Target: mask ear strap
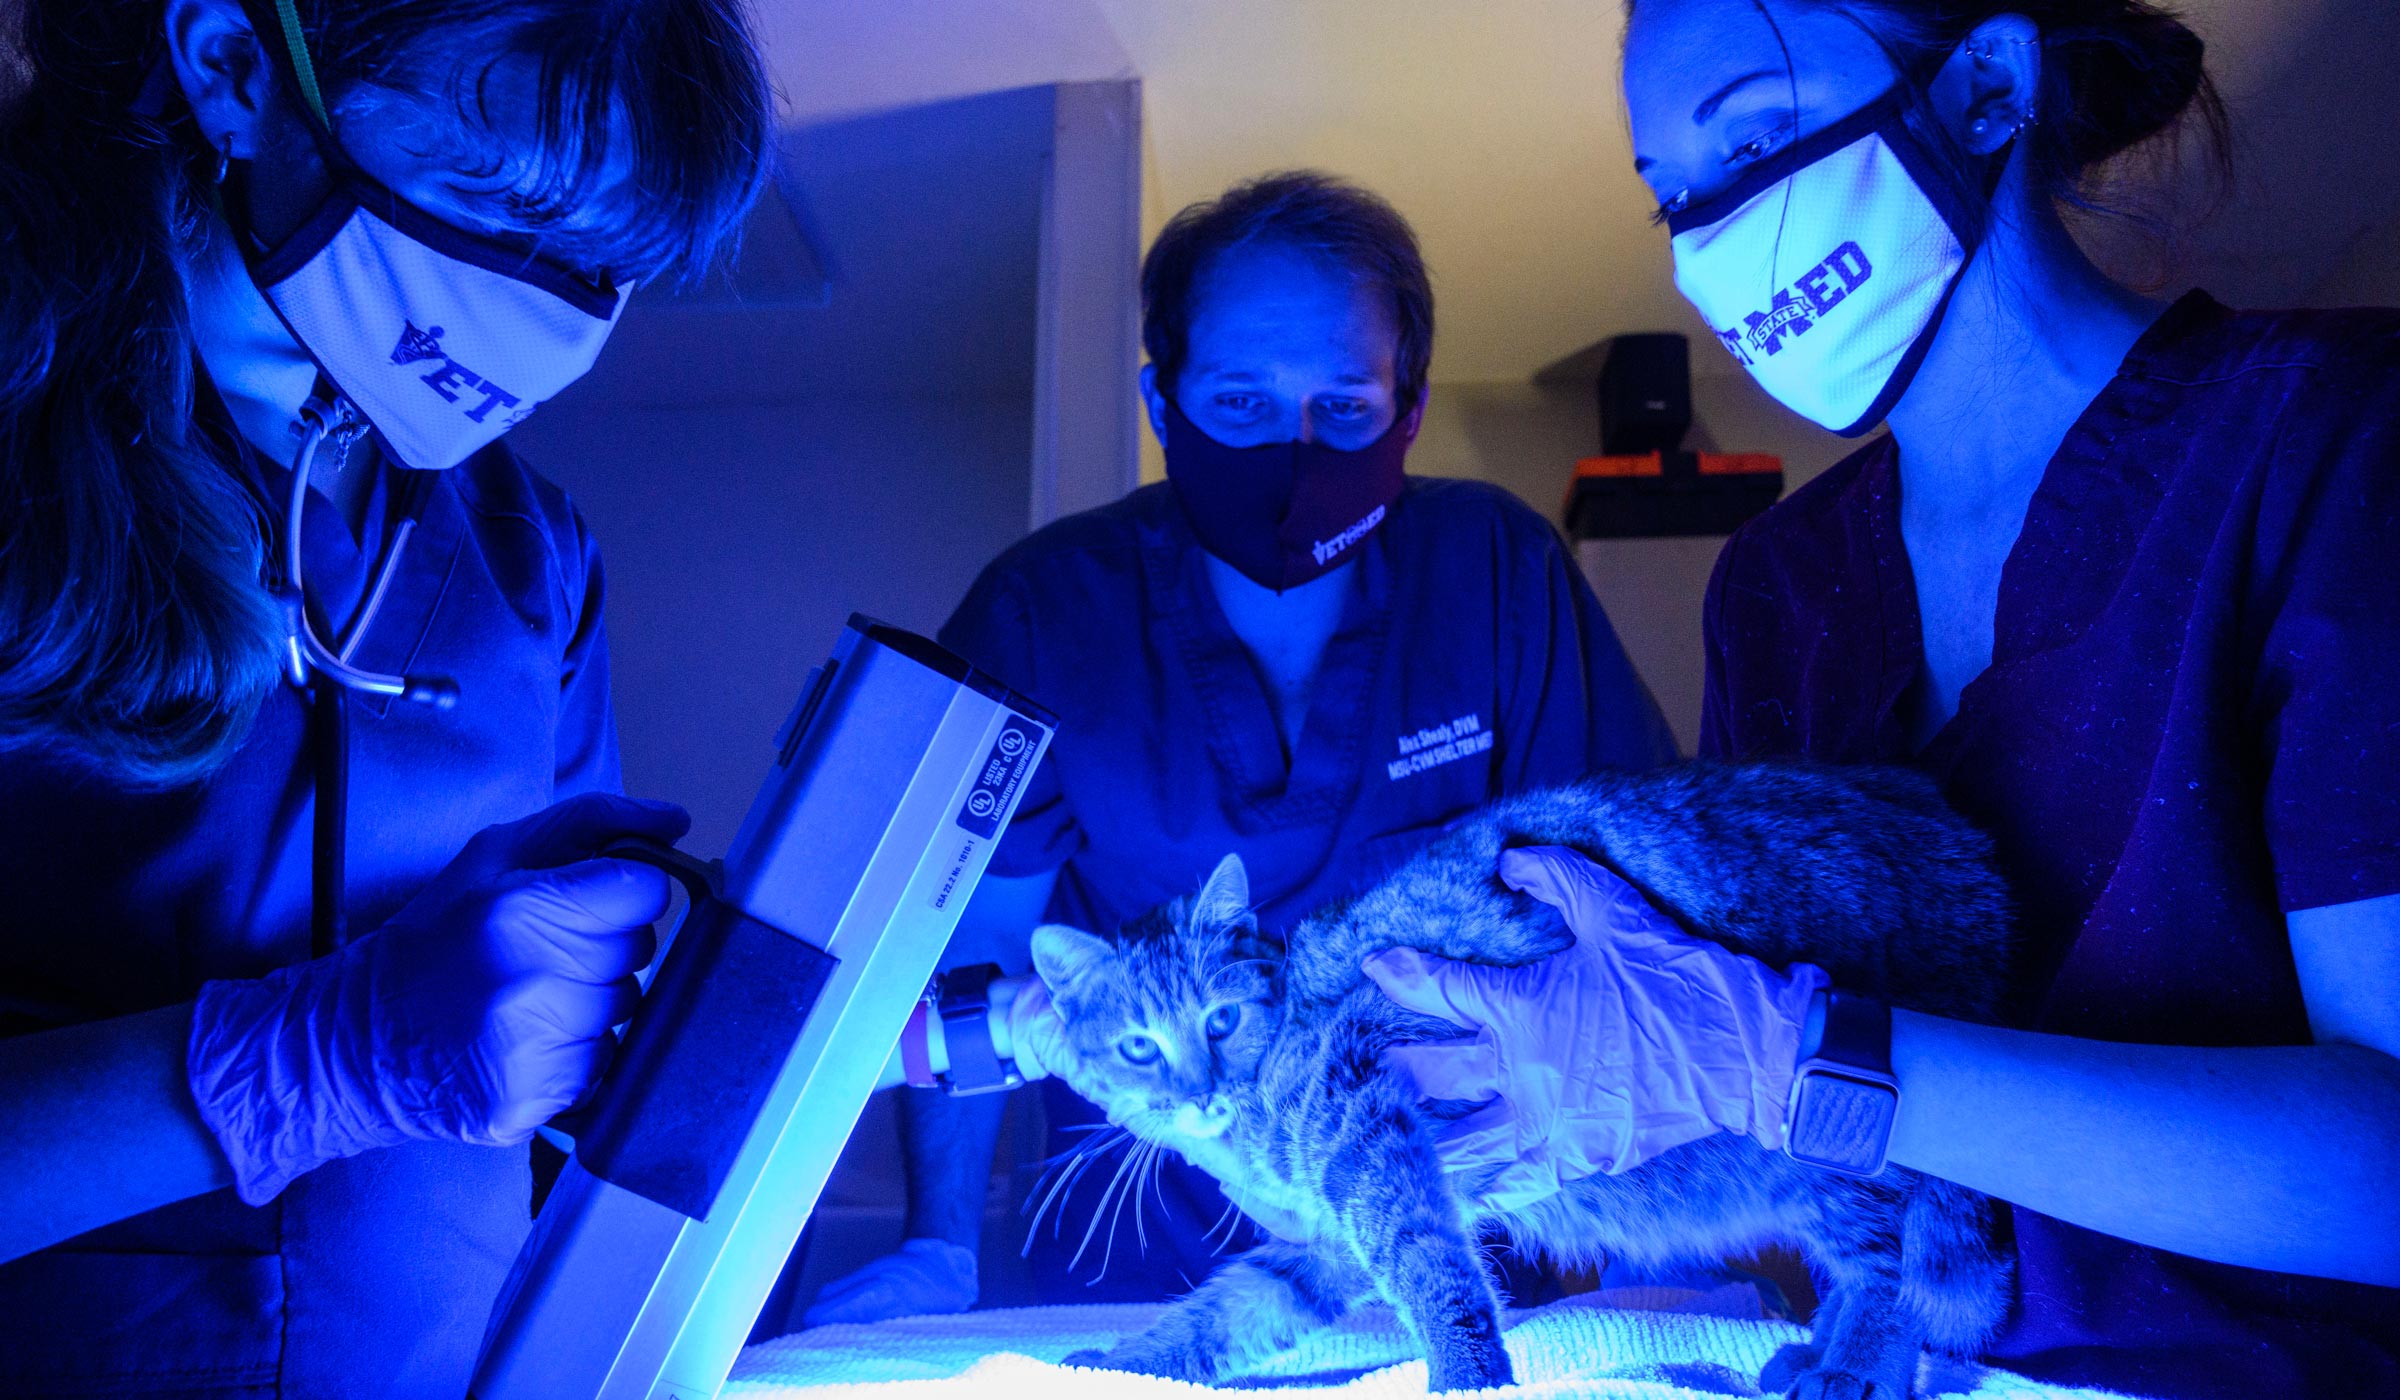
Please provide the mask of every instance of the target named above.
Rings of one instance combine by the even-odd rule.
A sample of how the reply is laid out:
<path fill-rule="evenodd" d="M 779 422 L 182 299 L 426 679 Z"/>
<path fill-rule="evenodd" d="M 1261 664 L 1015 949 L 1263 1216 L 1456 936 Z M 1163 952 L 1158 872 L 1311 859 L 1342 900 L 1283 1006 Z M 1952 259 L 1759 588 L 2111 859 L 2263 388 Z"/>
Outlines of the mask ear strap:
<path fill-rule="evenodd" d="M 274 10 L 301 97 L 321 129 L 330 135 L 332 128 L 305 40 L 296 0 L 274 0 Z"/>

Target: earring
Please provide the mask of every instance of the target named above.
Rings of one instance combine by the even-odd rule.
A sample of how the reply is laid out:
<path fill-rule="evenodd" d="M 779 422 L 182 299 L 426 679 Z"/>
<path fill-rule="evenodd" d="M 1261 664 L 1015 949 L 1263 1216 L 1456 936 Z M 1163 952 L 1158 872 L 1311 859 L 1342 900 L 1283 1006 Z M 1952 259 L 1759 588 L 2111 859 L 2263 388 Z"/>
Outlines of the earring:
<path fill-rule="evenodd" d="M 229 132 L 219 143 L 219 158 L 214 175 L 214 183 L 221 186 L 226 180 L 231 160 L 231 138 Z"/>
<path fill-rule="evenodd" d="M 1970 135 L 1977 138 L 1984 136 L 1990 127 L 1987 120 L 1978 117 L 1970 125 Z"/>

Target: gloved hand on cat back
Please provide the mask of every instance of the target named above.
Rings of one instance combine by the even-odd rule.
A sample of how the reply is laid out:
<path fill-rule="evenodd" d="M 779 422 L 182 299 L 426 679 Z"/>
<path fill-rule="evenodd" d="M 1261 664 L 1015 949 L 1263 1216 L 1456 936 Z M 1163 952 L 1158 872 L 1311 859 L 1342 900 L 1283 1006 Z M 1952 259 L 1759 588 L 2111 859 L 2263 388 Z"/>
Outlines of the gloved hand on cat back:
<path fill-rule="evenodd" d="M 592 856 L 628 835 L 673 842 L 690 824 L 679 807 L 587 793 L 519 821 L 483 830 L 390 922 L 325 957 L 281 968 L 259 979 L 206 982 L 196 1002 L 186 1072 L 202 1116 L 230 1160 L 241 1199 L 253 1205 L 269 1201 L 291 1180 L 323 1162 L 415 1138 L 513 1146 L 589 1090 L 612 1049 L 608 1028 L 628 1017 L 640 994 L 635 978 L 656 947 L 651 925 L 668 907 L 667 877 L 650 866 Z"/>
<path fill-rule="evenodd" d="M 1558 910 L 1576 944 L 1541 963 L 1505 968 L 1451 961 L 1409 949 L 1391 949 L 1367 958 L 1361 967 L 1393 1002 L 1471 1030 L 1467 1039 L 1394 1048 L 1386 1060 L 1412 1077 L 1425 1097 L 1488 1103 L 1444 1132 L 1437 1146 L 1450 1172 L 1494 1174 L 1478 1193 L 1488 1205 L 1514 1209 L 1557 1192 L 1561 1183 L 1598 1173 L 1618 1174 L 1675 1147 L 1722 1130 L 1748 1133 L 1772 1149 L 1783 1143 L 1788 1095 L 1812 999 L 1829 982 L 1822 969 L 1799 963 L 1784 972 L 1685 933 L 1617 874 L 1565 847 L 1511 849 L 1500 857 L 1500 879 Z"/>

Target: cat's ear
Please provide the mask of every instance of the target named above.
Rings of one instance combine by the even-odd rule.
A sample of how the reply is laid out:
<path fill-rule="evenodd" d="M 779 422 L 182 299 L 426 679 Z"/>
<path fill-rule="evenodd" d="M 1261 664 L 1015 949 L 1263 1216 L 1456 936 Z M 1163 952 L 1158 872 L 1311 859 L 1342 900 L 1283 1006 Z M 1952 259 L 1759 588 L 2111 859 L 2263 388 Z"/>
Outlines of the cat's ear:
<path fill-rule="evenodd" d="M 1193 928 L 1215 931 L 1239 932 L 1256 929 L 1246 869 L 1238 854 L 1228 854 L 1217 866 L 1189 906 L 1189 923 Z"/>
<path fill-rule="evenodd" d="M 1054 991 L 1064 991 L 1076 985 L 1094 969 L 1106 963 L 1115 953 L 1107 941 L 1092 934 L 1065 925 L 1042 924 L 1031 935 L 1031 952 L 1036 971 L 1043 982 Z"/>

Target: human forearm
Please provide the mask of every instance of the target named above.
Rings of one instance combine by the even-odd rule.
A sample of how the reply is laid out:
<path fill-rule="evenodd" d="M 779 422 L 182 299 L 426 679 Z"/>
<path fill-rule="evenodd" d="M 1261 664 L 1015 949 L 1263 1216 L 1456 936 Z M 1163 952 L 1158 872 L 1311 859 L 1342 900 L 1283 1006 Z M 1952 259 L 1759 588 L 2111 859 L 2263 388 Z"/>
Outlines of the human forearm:
<path fill-rule="evenodd" d="M 907 1179 L 907 1235 L 912 1238 L 939 1238 L 971 1250 L 978 1247 L 996 1148 L 1005 1113 L 1006 1095 L 994 1094 L 953 1098 L 939 1090 L 902 1089 L 900 1106 L 901 1142 Z"/>
<path fill-rule="evenodd" d="M 231 1184 L 232 1168 L 201 1119 L 186 1078 L 186 1052 L 193 1008 L 188 1004 L 0 1040 L 0 1213 L 0 1259 L 14 1258 L 120 1219 Z"/>
<path fill-rule="evenodd" d="M 2400 1286 L 2400 1122 L 2400 1063 L 2374 1050 L 2345 1045 L 2212 1049 L 2120 1044 L 2002 1029 L 1895 1011 L 1892 1053 L 1903 1096 L 1890 1147 L 1892 1160 L 2073 1223 L 2175 1252 L 2258 1268 Z"/>

